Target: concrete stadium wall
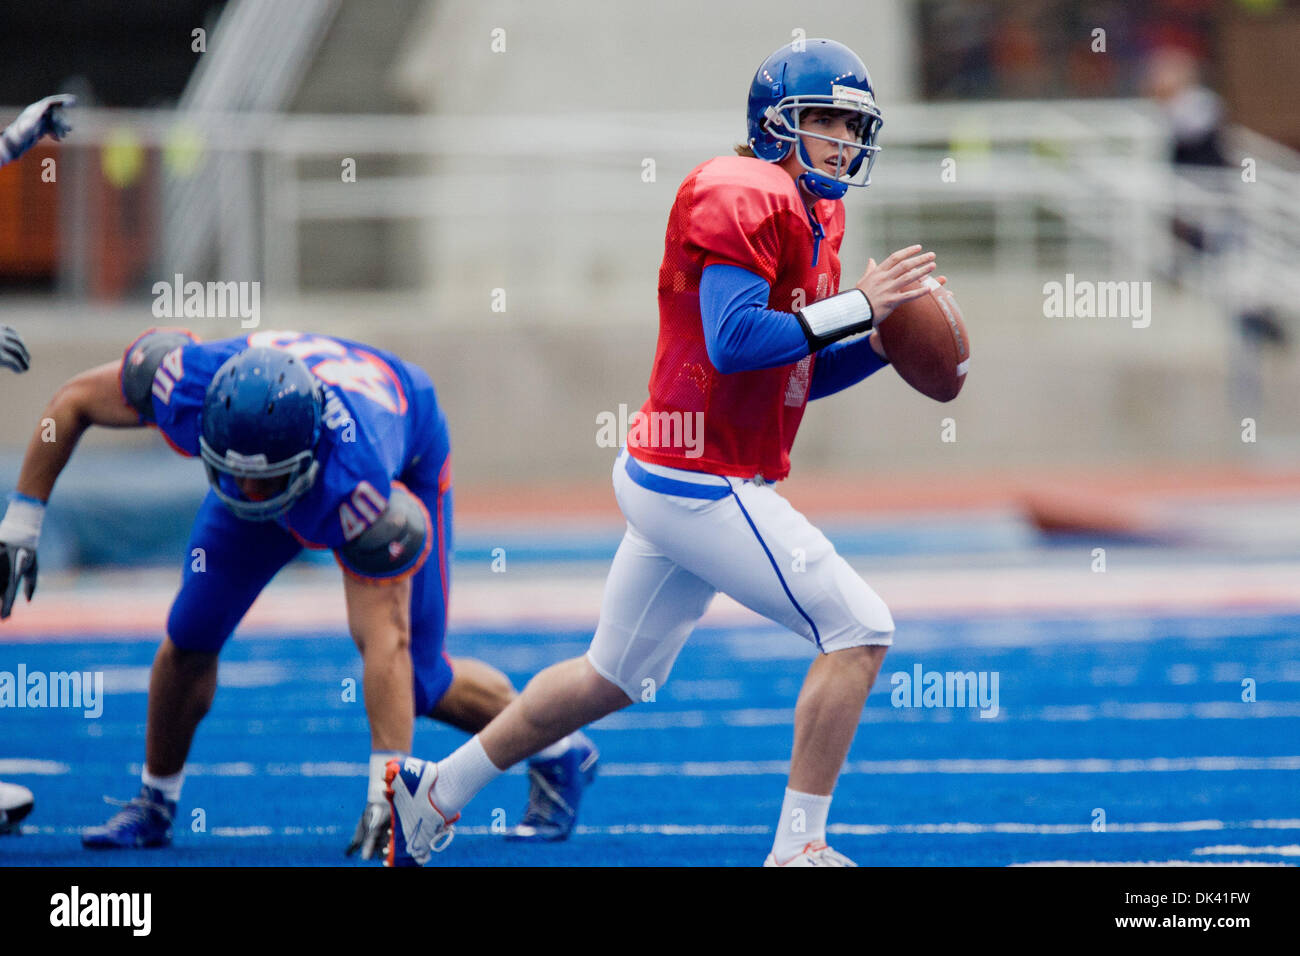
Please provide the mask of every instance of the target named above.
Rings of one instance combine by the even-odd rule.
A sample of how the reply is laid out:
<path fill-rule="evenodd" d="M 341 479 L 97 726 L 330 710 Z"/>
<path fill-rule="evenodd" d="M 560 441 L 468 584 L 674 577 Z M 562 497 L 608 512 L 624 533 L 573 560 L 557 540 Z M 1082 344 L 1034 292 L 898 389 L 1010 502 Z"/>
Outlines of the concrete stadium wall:
<path fill-rule="evenodd" d="M 891 370 L 810 407 L 794 450 L 796 469 L 873 476 L 927 469 L 990 470 L 1046 465 L 1092 467 L 1111 464 L 1165 462 L 1184 468 L 1210 463 L 1300 463 L 1300 369 L 1292 356 L 1265 357 L 1255 396 L 1234 384 L 1229 324 L 1201 302 L 1156 285 L 1151 327 L 1137 330 L 1127 319 L 1050 319 L 1043 316 L 1042 283 L 1054 277 L 1026 276 L 1012 280 L 952 274 L 951 284 L 963 306 L 973 343 L 971 374 L 960 398 L 942 406 L 911 391 Z M 589 479 L 608 469 L 613 451 L 597 445 L 598 414 L 638 409 L 645 396 L 657 332 L 652 276 L 646 276 L 644 294 L 629 304 L 622 322 L 575 321 L 530 308 L 524 296 L 503 315 L 489 311 L 433 316 L 427 298 L 340 295 L 283 303 L 264 299 L 262 327 L 332 332 L 374 342 L 408 356 L 431 372 L 451 421 L 458 481 Z M 9 459 L 20 454 L 52 389 L 80 369 L 114 358 L 139 331 L 155 323 L 146 307 L 66 313 L 46 305 L 10 303 L 4 320 L 23 330 L 35 362 L 27 376 L 0 373 L 0 448 Z M 156 435 L 88 435 L 86 449 L 159 446 Z M 195 322 L 194 329 L 209 338 L 240 334 L 237 319 Z M 1259 441 L 1242 443 L 1241 418 L 1255 418 Z M 941 441 L 942 419 L 955 419 L 956 442 Z"/>
<path fill-rule="evenodd" d="M 437 170 L 446 186 L 432 201 L 442 213 L 425 221 L 422 240 L 429 267 L 423 286 L 445 314 L 472 308 L 498 288 L 547 298 L 554 312 L 584 311 L 593 296 L 616 319 L 662 256 L 663 225 L 678 184 L 693 167 L 745 140 L 747 92 L 756 68 L 770 52 L 797 38 L 833 37 L 854 48 L 869 67 L 882 109 L 913 98 L 913 3 L 908 0 L 825 0 L 796 4 L 756 4 L 743 0 L 662 0 L 652 3 L 609 3 L 596 0 L 545 2 L 439 0 L 426 4 L 383 82 L 419 108 L 440 117 L 500 118 L 505 127 L 520 115 L 554 117 L 555 135 L 593 115 L 609 118 L 609 132 L 572 133 L 572 152 L 539 156 L 525 136 L 501 148 L 462 153 L 438 158 Z M 717 113 L 731 117 L 682 149 L 688 114 Z M 643 163 L 655 161 L 654 182 L 645 182 Z M 621 137 L 627 148 L 615 151 L 599 148 Z M 617 128 L 630 122 L 641 131 L 629 135 Z"/>

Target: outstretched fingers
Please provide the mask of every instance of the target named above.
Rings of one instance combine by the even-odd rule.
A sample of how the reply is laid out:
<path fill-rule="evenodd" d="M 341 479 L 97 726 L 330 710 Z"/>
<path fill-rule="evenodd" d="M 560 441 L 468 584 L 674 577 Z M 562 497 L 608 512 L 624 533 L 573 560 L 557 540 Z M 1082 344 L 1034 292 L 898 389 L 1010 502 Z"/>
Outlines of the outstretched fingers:
<path fill-rule="evenodd" d="M 881 267 L 887 271 L 891 270 L 906 259 L 913 256 L 921 251 L 922 247 L 919 243 L 914 245 L 897 250 L 884 260 Z"/>

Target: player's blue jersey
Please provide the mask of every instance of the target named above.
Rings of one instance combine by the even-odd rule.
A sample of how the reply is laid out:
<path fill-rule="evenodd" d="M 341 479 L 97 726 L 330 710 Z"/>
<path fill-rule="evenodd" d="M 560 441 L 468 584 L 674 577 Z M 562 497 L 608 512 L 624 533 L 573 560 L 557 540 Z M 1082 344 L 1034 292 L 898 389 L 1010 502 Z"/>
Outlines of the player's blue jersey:
<path fill-rule="evenodd" d="M 266 331 L 248 336 L 186 345 L 167 354 L 153 378 L 151 402 L 156 426 L 175 449 L 186 456 L 198 456 L 202 408 L 209 384 L 226 359 L 251 347 L 273 347 L 291 352 L 324 383 L 325 404 L 321 437 L 314 453 L 320 466 L 313 488 L 276 521 L 308 547 L 338 550 L 365 531 L 385 509 L 393 482 L 439 443 L 445 448 L 446 424 L 427 374 L 387 351 L 353 341 L 325 335 Z"/>

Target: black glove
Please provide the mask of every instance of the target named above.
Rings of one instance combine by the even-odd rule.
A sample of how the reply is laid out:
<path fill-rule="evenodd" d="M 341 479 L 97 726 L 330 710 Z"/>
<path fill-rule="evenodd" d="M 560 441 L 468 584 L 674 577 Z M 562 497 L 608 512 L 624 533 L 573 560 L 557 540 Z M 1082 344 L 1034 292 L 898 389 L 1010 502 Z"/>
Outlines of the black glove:
<path fill-rule="evenodd" d="M 0 620 L 9 617 L 21 582 L 25 579 L 25 592 L 29 603 L 35 590 L 37 577 L 37 557 L 34 543 L 22 542 L 12 543 L 0 542 L 0 584 L 3 588 L 0 598 Z"/>
<path fill-rule="evenodd" d="M 391 822 L 391 808 L 386 800 L 368 803 L 361 817 L 345 855 L 350 856 L 359 849 L 362 859 L 382 858 L 386 854 Z"/>
<path fill-rule="evenodd" d="M 30 365 L 30 357 L 27 349 L 16 331 L 8 326 L 0 325 L 0 366 L 7 367 L 18 373 L 26 372 Z"/>
<path fill-rule="evenodd" d="M 63 113 L 63 108 L 75 105 L 76 97 L 69 94 L 58 94 L 45 98 L 27 107 L 0 135 L 0 166 L 17 159 L 46 134 L 58 140 L 72 130 Z"/>

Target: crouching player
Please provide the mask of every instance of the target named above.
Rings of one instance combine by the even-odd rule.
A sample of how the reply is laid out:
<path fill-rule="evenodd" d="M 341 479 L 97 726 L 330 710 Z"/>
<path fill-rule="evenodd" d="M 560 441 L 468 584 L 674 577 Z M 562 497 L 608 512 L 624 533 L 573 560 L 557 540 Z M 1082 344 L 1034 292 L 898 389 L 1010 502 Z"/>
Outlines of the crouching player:
<path fill-rule="evenodd" d="M 45 135 L 60 139 L 72 130 L 63 113 L 64 107 L 75 105 L 75 97 L 68 94 L 57 94 L 30 105 L 10 125 L 0 132 L 0 167 L 17 160 Z M 0 781 L 0 835 L 20 833 L 20 822 L 34 807 L 33 793 L 23 787 Z M 0 366 L 21 374 L 30 367 L 30 356 L 17 331 L 5 325 L 0 325 Z"/>
<path fill-rule="evenodd" d="M 8 617 L 20 582 L 31 600 L 37 573 L 36 552 L 46 502 L 81 433 L 91 424 L 112 427 L 155 426 L 178 452 L 202 459 L 211 486 L 194 523 L 187 556 L 203 548 L 202 571 L 188 561 L 151 674 L 142 790 L 106 823 L 83 833 L 83 843 L 92 849 L 168 845 L 193 733 L 214 699 L 219 651 L 262 589 L 304 547 L 332 549 L 342 569 L 349 629 L 363 657 L 364 698 L 373 738 L 368 803 L 351 846 L 367 858 L 385 846 L 390 815 L 382 790 L 385 761 L 411 747 L 414 715 L 425 715 L 473 733 L 484 726 L 515 696 L 506 676 L 476 659 L 449 660 L 444 651 L 452 512 L 448 427 L 427 373 L 383 350 L 335 337 L 269 332 L 203 344 L 185 330 L 150 330 L 128 347 L 123 358 L 89 370 L 61 387 L 42 415 L 54 421 L 55 443 L 33 436 L 0 533 L 1 617 Z M 559 839 L 569 835 L 582 789 L 594 774 L 597 752 L 584 735 L 575 731 L 534 760 L 529 808 L 513 836 L 524 839 Z M 411 858 L 389 846 L 388 865 L 408 865 Z"/>
<path fill-rule="evenodd" d="M 614 469 L 614 493 L 629 525 L 609 572 L 597 630 L 587 655 L 547 668 L 481 733 L 440 763 L 410 757 L 388 764 L 395 840 L 423 859 L 479 788 L 538 748 L 637 699 L 646 680 L 662 687 L 686 639 L 719 590 L 806 639 L 818 652 L 798 698 L 788 787 L 767 866 L 853 866 L 825 843 L 825 826 L 834 786 L 895 627 L 887 606 L 808 521 L 773 486 L 790 472 L 789 454 L 807 402 L 851 386 L 887 364 L 876 333 L 852 339 L 926 291 L 919 282 L 934 269 L 934 256 L 914 245 L 868 267 L 854 289 L 837 296 L 845 215 L 840 198 L 850 185 L 867 186 L 881 120 L 865 65 L 849 48 L 829 40 L 811 39 L 775 52 L 761 65 L 751 84 L 748 107 L 749 141 L 738 156 L 714 158 L 693 170 L 679 189 L 669 220 L 659 284 L 660 334 L 643 421 L 695 414 L 703 424 L 704 448 L 696 455 L 632 431 Z M 787 573 L 792 553 L 805 556 L 800 573 Z"/>
<path fill-rule="evenodd" d="M 34 805 L 34 797 L 30 790 L 24 787 L 0 781 L 0 835 L 21 833 L 20 821 L 31 812 Z M 8 368 L 17 373 L 25 372 L 30 366 L 30 356 L 22 340 L 16 331 L 8 326 L 0 325 L 0 367 Z"/>

